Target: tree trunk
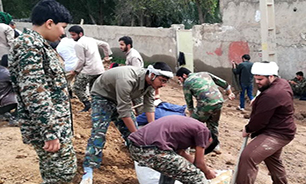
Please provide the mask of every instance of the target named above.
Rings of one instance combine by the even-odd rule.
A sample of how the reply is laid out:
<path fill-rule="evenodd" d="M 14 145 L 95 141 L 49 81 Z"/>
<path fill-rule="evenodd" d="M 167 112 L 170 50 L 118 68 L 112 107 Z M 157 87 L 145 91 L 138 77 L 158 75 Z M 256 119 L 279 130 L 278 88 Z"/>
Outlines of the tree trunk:
<path fill-rule="evenodd" d="M 99 7 L 99 17 L 98 24 L 103 25 L 104 23 L 104 16 L 103 11 L 104 13 L 103 8 L 103 0 L 100 0 Z"/>
<path fill-rule="evenodd" d="M 96 22 L 94 18 L 90 13 L 89 16 L 93 24 L 96 24 Z"/>
<path fill-rule="evenodd" d="M 205 20 L 204 21 L 204 17 L 202 9 L 200 0 L 196 0 L 196 4 L 198 12 L 199 20 L 201 24 L 203 24 Z"/>
<path fill-rule="evenodd" d="M 139 18 L 140 16 L 139 20 L 140 18 L 139 22 L 140 26 L 144 26 L 144 15 L 143 10 L 141 10 L 140 14 Z"/>
<path fill-rule="evenodd" d="M 134 15 L 131 15 L 131 25 L 129 26 L 134 27 L 135 22 L 135 18 Z"/>

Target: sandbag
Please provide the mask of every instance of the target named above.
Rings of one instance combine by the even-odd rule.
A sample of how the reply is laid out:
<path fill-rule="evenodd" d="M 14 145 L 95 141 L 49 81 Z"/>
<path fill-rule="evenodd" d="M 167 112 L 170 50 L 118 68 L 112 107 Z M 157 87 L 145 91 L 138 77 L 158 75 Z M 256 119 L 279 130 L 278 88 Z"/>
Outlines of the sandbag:
<path fill-rule="evenodd" d="M 140 184 L 159 184 L 160 174 L 160 173 L 148 167 L 143 167 L 138 165 L 138 162 L 134 161 L 134 164 L 136 173 L 139 183 Z M 175 184 L 182 184 L 181 182 L 177 181 L 175 181 Z"/>
<path fill-rule="evenodd" d="M 173 115 L 177 115 L 186 116 L 185 112 L 186 106 L 186 105 L 181 106 L 179 105 L 169 103 L 165 102 L 161 102 L 155 109 L 155 120 L 165 116 Z M 147 124 L 148 123 L 147 118 L 145 114 L 146 113 L 143 113 L 138 116 L 137 116 L 136 120 L 139 126 L 143 126 Z"/>

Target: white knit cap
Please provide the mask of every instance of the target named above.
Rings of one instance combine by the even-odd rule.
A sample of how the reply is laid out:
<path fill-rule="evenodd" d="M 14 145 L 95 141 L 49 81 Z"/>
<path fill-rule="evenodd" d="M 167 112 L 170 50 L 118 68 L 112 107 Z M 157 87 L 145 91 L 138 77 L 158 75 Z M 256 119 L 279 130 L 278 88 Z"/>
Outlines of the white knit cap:
<path fill-rule="evenodd" d="M 251 73 L 254 75 L 262 75 L 266 76 L 273 75 L 278 75 L 278 71 L 279 69 L 278 65 L 274 62 L 257 62 L 255 63 L 254 63 L 251 69 Z"/>

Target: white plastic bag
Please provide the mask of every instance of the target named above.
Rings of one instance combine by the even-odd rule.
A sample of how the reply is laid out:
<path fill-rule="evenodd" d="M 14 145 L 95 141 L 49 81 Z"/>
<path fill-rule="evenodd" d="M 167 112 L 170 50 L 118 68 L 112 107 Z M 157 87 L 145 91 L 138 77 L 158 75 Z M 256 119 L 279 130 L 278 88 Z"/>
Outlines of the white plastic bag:
<path fill-rule="evenodd" d="M 140 184 L 159 184 L 160 174 L 160 173 L 148 167 L 143 167 L 138 165 L 138 162 L 134 161 L 134 164 L 136 173 L 139 183 Z M 181 182 L 177 181 L 175 181 L 175 184 L 182 184 Z"/>

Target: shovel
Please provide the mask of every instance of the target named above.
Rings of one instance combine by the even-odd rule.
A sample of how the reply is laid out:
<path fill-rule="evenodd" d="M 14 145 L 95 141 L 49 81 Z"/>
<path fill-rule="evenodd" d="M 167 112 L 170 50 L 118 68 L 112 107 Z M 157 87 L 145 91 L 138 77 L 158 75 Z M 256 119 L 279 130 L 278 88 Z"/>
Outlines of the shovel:
<path fill-rule="evenodd" d="M 239 164 L 240 158 L 242 152 L 246 146 L 248 141 L 248 136 L 244 138 L 241 148 L 239 153 L 238 158 L 234 171 L 230 184 L 235 184 L 236 182 L 238 171 Z"/>

